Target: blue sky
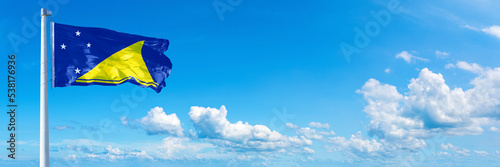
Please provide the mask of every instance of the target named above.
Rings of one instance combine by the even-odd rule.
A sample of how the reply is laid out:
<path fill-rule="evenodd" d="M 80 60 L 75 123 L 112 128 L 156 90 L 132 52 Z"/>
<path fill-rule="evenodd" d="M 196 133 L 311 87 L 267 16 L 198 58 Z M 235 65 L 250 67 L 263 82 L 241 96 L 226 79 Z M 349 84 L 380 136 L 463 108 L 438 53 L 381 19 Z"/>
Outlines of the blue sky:
<path fill-rule="evenodd" d="M 78 26 L 100 27 L 133 34 L 170 39 L 170 48 L 165 53 L 173 63 L 172 71 L 161 94 L 135 85 L 71 87 L 49 89 L 50 162 L 52 166 L 248 166 L 348 166 L 371 165 L 442 166 L 494 166 L 500 162 L 500 71 L 497 67 L 500 61 L 500 22 L 499 3 L 491 0 L 473 1 L 413 1 L 383 0 L 338 2 L 328 1 L 300 2 L 236 1 L 214 0 L 195 3 L 166 1 L 160 2 L 124 1 L 118 2 L 52 0 L 27 3 L 10 1 L 0 3 L 3 14 L 0 20 L 1 48 L 4 55 L 17 54 L 17 98 L 19 107 L 17 117 L 17 160 L 9 160 L 5 149 L 1 150 L 0 166 L 38 166 L 39 136 L 39 14 L 41 6 L 53 11 L 52 21 Z M 357 49 L 351 54 L 345 53 L 345 45 Z M 3 138 L 7 139 L 7 130 L 2 128 Z M 0 121 L 8 122 L 6 115 Z M 9 40 L 15 36 L 18 41 Z"/>

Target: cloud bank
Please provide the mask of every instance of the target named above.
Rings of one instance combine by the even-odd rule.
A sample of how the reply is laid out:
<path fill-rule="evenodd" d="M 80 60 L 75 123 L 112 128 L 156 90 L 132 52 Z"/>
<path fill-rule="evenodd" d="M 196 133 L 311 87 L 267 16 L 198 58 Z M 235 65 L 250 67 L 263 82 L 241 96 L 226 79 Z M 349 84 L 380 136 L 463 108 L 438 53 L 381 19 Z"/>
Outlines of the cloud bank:
<path fill-rule="evenodd" d="M 168 115 L 163 111 L 163 108 L 159 107 L 155 107 L 148 112 L 148 115 L 140 119 L 140 123 L 144 128 L 149 135 L 161 134 L 165 134 L 177 136 L 181 136 L 185 135 L 183 133 L 184 129 L 181 127 L 181 123 L 179 119 L 175 113 Z M 123 124 L 123 119 L 122 122 Z"/>
<path fill-rule="evenodd" d="M 312 141 L 302 136 L 300 137 L 296 136 L 292 137 L 284 135 L 276 131 L 270 130 L 267 126 L 261 125 L 251 125 L 246 122 L 244 123 L 240 121 L 233 123 L 230 122 L 226 119 L 227 113 L 226 107 L 222 105 L 220 109 L 193 106 L 190 110 L 189 115 L 191 120 L 194 124 L 194 126 L 198 132 L 198 137 L 205 138 L 217 145 L 232 149 L 239 150 L 243 149 L 259 151 L 266 150 L 276 150 L 284 148 L 301 147 L 301 146 L 312 145 Z"/>

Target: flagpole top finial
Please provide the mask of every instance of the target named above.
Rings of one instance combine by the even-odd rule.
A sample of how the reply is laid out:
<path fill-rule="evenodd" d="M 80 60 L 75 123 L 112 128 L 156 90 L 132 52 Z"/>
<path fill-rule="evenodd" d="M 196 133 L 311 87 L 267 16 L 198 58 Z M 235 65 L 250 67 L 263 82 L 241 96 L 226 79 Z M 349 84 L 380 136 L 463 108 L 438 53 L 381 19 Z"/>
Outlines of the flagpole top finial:
<path fill-rule="evenodd" d="M 50 16 L 51 15 L 51 11 L 49 11 L 45 8 L 41 8 L 41 16 Z"/>

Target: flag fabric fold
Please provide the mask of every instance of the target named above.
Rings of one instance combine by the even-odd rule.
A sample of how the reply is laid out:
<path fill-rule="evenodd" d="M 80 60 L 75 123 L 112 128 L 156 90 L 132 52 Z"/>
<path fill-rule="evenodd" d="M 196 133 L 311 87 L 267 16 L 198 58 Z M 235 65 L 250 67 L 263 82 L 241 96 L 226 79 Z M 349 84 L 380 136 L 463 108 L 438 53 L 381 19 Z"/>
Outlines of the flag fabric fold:
<path fill-rule="evenodd" d="M 172 68 L 171 60 L 163 53 L 168 49 L 169 41 L 164 39 L 153 38 L 119 32 L 107 29 L 100 28 L 82 27 L 53 23 L 52 24 L 52 87 L 82 86 L 95 85 L 119 85 L 126 82 L 132 83 L 144 87 L 148 87 L 154 89 L 158 94 L 164 86 L 165 87 L 165 80 L 169 75 Z"/>

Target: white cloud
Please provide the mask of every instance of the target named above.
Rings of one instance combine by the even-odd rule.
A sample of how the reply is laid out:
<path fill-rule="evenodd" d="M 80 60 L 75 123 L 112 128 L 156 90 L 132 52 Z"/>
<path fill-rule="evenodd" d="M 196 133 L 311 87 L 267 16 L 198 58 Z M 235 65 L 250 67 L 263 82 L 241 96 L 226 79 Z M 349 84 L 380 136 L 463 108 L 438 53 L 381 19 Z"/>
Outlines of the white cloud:
<path fill-rule="evenodd" d="M 165 150 L 163 151 L 165 154 L 165 158 L 168 159 L 174 156 L 174 153 L 181 151 L 187 148 L 186 144 L 188 140 L 188 138 L 187 138 L 167 137 L 165 139 L 164 137 L 162 144 L 159 148 Z"/>
<path fill-rule="evenodd" d="M 442 75 L 433 73 L 425 67 L 421 72 L 418 78 L 411 80 L 408 86 L 409 92 L 404 96 L 397 91 L 396 87 L 386 84 L 382 85 L 379 81 L 372 79 L 368 80 L 362 88 L 356 92 L 363 94 L 365 99 L 368 103 L 364 110 L 372 120 L 370 122 L 370 133 L 381 138 L 394 138 L 405 139 L 409 137 L 422 138 L 430 137 L 436 134 L 456 135 L 479 134 L 483 131 L 482 126 L 495 119 L 495 115 L 498 115 L 498 107 L 500 104 L 500 69 L 490 70 L 486 72 L 472 81 L 473 88 L 465 91 L 460 88 L 451 89 L 446 85 Z"/>
<path fill-rule="evenodd" d="M 418 139 L 412 138 L 395 140 L 393 139 L 385 139 L 385 138 L 377 140 L 373 139 L 369 139 L 360 134 L 362 132 L 357 132 L 356 134 L 351 136 L 349 140 L 343 137 L 331 137 L 327 139 L 328 144 L 329 143 L 333 145 L 326 145 L 327 151 L 343 151 L 346 155 L 355 157 L 356 158 L 369 158 L 384 157 L 388 158 L 395 157 L 402 154 L 407 153 L 415 153 L 419 150 L 423 148 L 427 147 L 427 145 L 423 139 Z"/>
<path fill-rule="evenodd" d="M 142 150 L 143 151 L 138 152 L 140 151 L 135 152 L 133 151 L 129 153 L 128 157 L 135 157 L 141 159 L 149 159 L 153 160 L 153 158 L 152 157 L 148 155 L 146 151 Z"/>
<path fill-rule="evenodd" d="M 333 131 L 318 131 L 317 133 L 321 135 L 335 135 L 337 134 Z"/>
<path fill-rule="evenodd" d="M 437 155 L 440 156 L 450 157 L 451 155 L 447 152 L 438 152 Z"/>
<path fill-rule="evenodd" d="M 119 148 L 112 148 L 111 144 L 109 147 L 108 145 L 105 149 L 107 152 L 113 155 L 121 155 L 123 154 L 123 150 L 122 152 Z"/>
<path fill-rule="evenodd" d="M 155 107 L 148 112 L 148 115 L 140 119 L 141 124 L 147 132 L 147 133 L 151 135 L 158 134 L 166 134 L 178 136 L 183 136 L 183 132 L 184 130 L 181 126 L 180 121 L 175 113 L 168 115 L 167 116 L 161 107 Z"/>
<path fill-rule="evenodd" d="M 60 149 L 57 151 L 69 154 L 69 153 L 77 155 L 75 158 L 82 161 L 95 160 L 113 161 L 111 162 L 122 160 L 143 160 L 147 159 L 152 160 L 156 159 L 173 160 L 187 160 L 207 158 L 205 154 L 213 152 L 206 152 L 209 151 L 213 151 L 215 147 L 213 144 L 206 142 L 192 139 L 185 137 L 176 137 L 171 136 L 164 138 L 161 142 L 145 143 L 135 143 L 128 145 L 105 142 L 81 142 L 82 140 L 68 140 L 58 144 L 51 144 L 52 148 Z M 222 154 L 216 153 L 213 154 L 217 156 Z M 70 144 L 78 144 L 76 145 L 68 145 Z M 149 155 L 147 152 L 153 153 Z M 207 155 L 212 156 L 214 155 Z"/>
<path fill-rule="evenodd" d="M 495 25 L 485 28 L 481 29 L 481 31 L 493 36 L 499 39 L 500 41 L 500 26 Z"/>
<path fill-rule="evenodd" d="M 306 147 L 304 147 L 304 153 L 309 154 L 315 154 L 315 151 L 313 149 Z"/>
<path fill-rule="evenodd" d="M 403 52 L 399 53 L 394 57 L 399 58 L 400 58 L 407 62 L 408 63 L 415 62 L 416 60 L 425 61 L 430 61 L 427 59 L 415 56 L 406 51 L 401 51 Z"/>
<path fill-rule="evenodd" d="M 122 125 L 127 125 L 128 123 L 127 118 L 124 116 L 123 116 L 120 118 Z"/>
<path fill-rule="evenodd" d="M 495 127 L 490 127 L 489 130 L 493 132 L 500 132 L 500 129 Z"/>
<path fill-rule="evenodd" d="M 465 91 L 460 88 L 450 89 L 441 74 L 437 74 L 425 68 L 421 70 L 418 78 L 411 79 L 408 85 L 408 92 L 402 94 L 398 92 L 397 87 L 387 84 L 382 84 L 377 80 L 373 79 L 369 79 L 357 93 L 362 94 L 367 103 L 364 109 L 370 119 L 369 128 L 368 132 L 370 136 L 376 136 L 379 138 L 378 143 L 382 144 L 382 148 L 385 148 L 387 154 L 393 151 L 403 150 L 416 151 L 426 146 L 424 140 L 438 134 L 445 135 L 476 135 L 480 134 L 484 131 L 482 127 L 498 120 L 500 101 L 500 68 L 491 69 L 486 68 L 481 75 L 471 81 L 472 88 Z M 470 151 L 464 149 L 456 152 L 460 155 L 469 155 Z M 336 140 L 342 140 L 338 136 Z"/>
<path fill-rule="evenodd" d="M 445 52 L 437 50 L 436 49 L 435 54 L 438 58 L 446 58 L 450 55 L 449 54 L 448 52 Z"/>
<path fill-rule="evenodd" d="M 67 160 L 68 160 L 72 161 L 76 163 L 78 162 L 77 159 L 78 159 L 76 155 L 68 155 L 68 156 L 64 158 Z"/>
<path fill-rule="evenodd" d="M 485 156 L 489 155 L 489 153 L 485 151 L 482 151 L 474 150 L 474 153 L 478 156 Z"/>
<path fill-rule="evenodd" d="M 445 69 L 448 69 L 455 68 L 455 65 L 451 63 L 449 63 L 445 65 Z"/>
<path fill-rule="evenodd" d="M 410 63 L 412 60 L 413 55 L 412 55 L 406 51 L 404 51 L 396 55 L 396 58 L 400 58 L 404 59 L 407 63 Z"/>
<path fill-rule="evenodd" d="M 73 129 L 74 129 L 74 127 L 68 126 L 54 126 L 54 129 L 58 130 Z"/>
<path fill-rule="evenodd" d="M 283 135 L 276 131 L 271 131 L 267 126 L 261 125 L 251 125 L 246 122 L 244 123 L 240 121 L 231 124 L 227 119 L 227 111 L 224 105 L 219 109 L 193 106 L 190 110 L 189 115 L 191 120 L 194 124 L 195 128 L 198 130 L 200 138 L 205 138 L 209 141 L 215 144 L 226 148 L 239 149 L 262 150 L 278 150 L 282 148 L 299 147 L 312 144 L 312 141 L 303 137 L 291 137 Z"/>
<path fill-rule="evenodd" d="M 190 129 L 188 131 L 188 137 L 195 139 L 199 138 L 198 137 L 197 134 L 194 130 Z"/>
<path fill-rule="evenodd" d="M 328 138 L 327 142 L 332 144 L 332 148 L 328 148 L 334 151 L 344 151 L 357 157 L 365 157 L 380 156 L 384 155 L 385 148 L 384 148 L 383 144 L 382 144 L 378 142 L 374 139 L 368 140 L 370 139 L 365 139 L 361 134 L 361 132 L 357 132 L 356 134 L 351 136 L 352 137 L 348 140 L 343 137 L 334 137 Z"/>
<path fill-rule="evenodd" d="M 467 150 L 467 149 L 455 146 L 451 145 L 453 144 L 447 143 L 449 144 L 440 144 L 440 148 L 444 150 L 447 150 L 452 151 L 458 155 L 463 156 L 470 156 L 470 150 Z"/>
<path fill-rule="evenodd" d="M 87 157 L 92 158 L 97 158 L 101 155 L 97 155 L 93 153 L 89 154 L 87 154 Z"/>
<path fill-rule="evenodd" d="M 470 156 L 470 151 L 466 149 L 464 149 L 462 150 L 456 151 L 457 154 L 463 156 Z"/>
<path fill-rule="evenodd" d="M 478 74 L 480 74 L 484 72 L 484 68 L 479 65 L 475 63 L 470 64 L 464 61 L 458 61 L 456 64 L 457 67 L 464 70 L 472 72 Z"/>
<path fill-rule="evenodd" d="M 109 145 L 104 148 L 104 152 L 96 151 L 88 151 L 76 149 L 72 149 L 76 151 L 80 151 L 81 151 L 86 154 L 82 154 L 78 152 L 78 155 L 84 155 L 82 156 L 77 156 L 74 158 L 78 159 L 82 159 L 86 161 L 90 160 L 94 160 L 98 159 L 108 161 L 114 162 L 114 161 L 127 159 L 131 158 L 138 159 L 142 160 L 147 159 L 153 160 L 153 157 L 147 154 L 145 150 L 130 150 L 126 148 L 124 150 L 119 148 Z"/>
<path fill-rule="evenodd" d="M 440 144 L 440 148 L 446 150 L 451 150 L 455 148 L 456 147 L 451 144 L 452 143 L 445 144 L 441 143 L 443 144 Z"/>
<path fill-rule="evenodd" d="M 302 154 L 309 155 L 316 154 L 315 150 L 312 149 L 308 147 L 304 147 L 301 149 L 295 149 L 291 151 L 292 153 L 292 154 L 296 155 L 296 153 L 298 154 Z"/>
<path fill-rule="evenodd" d="M 497 38 L 498 39 L 500 39 L 500 26 L 496 25 L 493 25 L 489 27 L 483 28 L 474 27 L 474 26 L 465 25 L 464 27 L 468 29 L 480 32 L 483 32 L 489 35 L 491 35 Z"/>
<path fill-rule="evenodd" d="M 328 129 L 330 128 L 330 125 L 327 123 L 321 124 L 323 123 L 317 122 L 310 122 L 308 125 L 311 127 L 315 128 L 319 128 Z"/>
<path fill-rule="evenodd" d="M 298 126 L 292 123 L 286 123 L 285 125 L 287 128 L 294 129 L 298 128 Z"/>
<path fill-rule="evenodd" d="M 207 143 L 202 143 L 194 142 L 188 138 L 184 137 L 167 137 L 163 139 L 162 143 L 158 148 L 156 152 L 156 156 L 161 159 L 166 159 L 171 160 L 175 159 L 190 158 L 196 157 L 202 149 L 203 150 L 209 148 L 214 148 L 213 144 Z"/>
<path fill-rule="evenodd" d="M 66 147 L 64 149 L 68 150 L 79 151 L 86 153 L 93 153 L 94 151 L 93 149 L 89 148 L 88 147 L 83 145 L 84 146 L 72 145 L 66 145 Z"/>
<path fill-rule="evenodd" d="M 391 72 L 390 68 L 387 68 L 383 71 L 388 74 Z"/>
<path fill-rule="evenodd" d="M 476 31 L 480 31 L 480 29 L 476 27 L 468 25 L 463 26 L 468 29 Z"/>
<path fill-rule="evenodd" d="M 301 128 L 297 130 L 297 133 L 300 135 L 304 135 L 306 138 L 311 139 L 319 140 L 323 139 L 323 136 L 326 135 L 335 135 L 335 132 L 333 131 L 325 132 L 327 131 L 318 131 L 314 129 L 308 128 L 310 127 L 304 127 L 306 128 Z"/>

